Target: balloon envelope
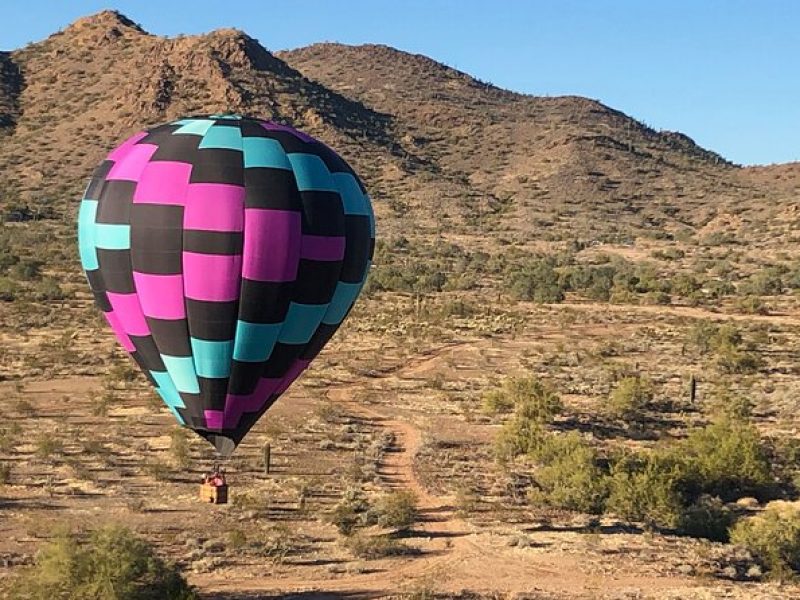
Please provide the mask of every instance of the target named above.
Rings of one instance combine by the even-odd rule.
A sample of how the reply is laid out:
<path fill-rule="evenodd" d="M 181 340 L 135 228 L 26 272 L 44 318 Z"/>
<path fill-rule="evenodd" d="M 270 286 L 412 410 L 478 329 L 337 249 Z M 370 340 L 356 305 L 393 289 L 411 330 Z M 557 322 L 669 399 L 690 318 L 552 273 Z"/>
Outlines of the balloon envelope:
<path fill-rule="evenodd" d="M 216 115 L 186 118 L 135 134 L 111 152 L 94 173 L 79 209 L 79 245 L 81 261 L 96 300 L 121 344 L 140 366 L 177 420 L 209 440 L 222 455 L 229 455 L 253 425 L 317 355 L 348 314 L 365 281 L 374 247 L 374 216 L 363 184 L 344 160 L 324 144 L 287 126 L 246 117 Z"/>

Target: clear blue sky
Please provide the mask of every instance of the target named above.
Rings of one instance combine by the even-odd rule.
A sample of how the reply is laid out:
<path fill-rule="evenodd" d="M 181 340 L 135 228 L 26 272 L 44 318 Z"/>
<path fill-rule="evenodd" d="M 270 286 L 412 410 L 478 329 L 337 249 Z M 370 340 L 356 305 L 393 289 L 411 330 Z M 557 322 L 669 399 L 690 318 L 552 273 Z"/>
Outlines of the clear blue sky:
<path fill-rule="evenodd" d="M 199 33 L 222 27 L 241 28 L 272 50 L 292 48 L 326 40 L 354 44 L 373 42 L 422 53 L 505 88 L 538 95 L 576 94 L 596 98 L 659 129 L 679 130 L 738 164 L 760 164 L 800 160 L 800 0 L 368 0 L 118 0 L 112 4 L 101 0 L 0 0 L 0 49 L 12 49 L 43 38 L 77 18 L 107 8 L 116 8 L 154 34 Z"/>

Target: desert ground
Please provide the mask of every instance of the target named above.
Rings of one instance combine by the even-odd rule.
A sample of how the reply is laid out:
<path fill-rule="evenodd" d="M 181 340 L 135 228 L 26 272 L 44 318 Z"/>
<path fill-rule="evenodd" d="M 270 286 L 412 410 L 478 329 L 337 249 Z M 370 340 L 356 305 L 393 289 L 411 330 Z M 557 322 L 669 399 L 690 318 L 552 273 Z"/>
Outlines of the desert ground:
<path fill-rule="evenodd" d="M 775 373 L 743 382 L 757 401 L 753 419 L 766 436 L 797 432 L 792 354 L 799 317 L 793 302 L 769 315 L 750 316 L 687 306 L 623 306 L 570 301 L 559 305 L 511 304 L 477 308 L 468 316 L 440 320 L 432 305 L 421 309 L 414 296 L 397 294 L 370 298 L 342 331 L 317 362 L 268 413 L 225 466 L 232 486 L 229 505 L 206 505 L 197 500 L 198 480 L 214 459 L 210 447 L 202 439 L 175 434 L 176 426 L 99 325 L 77 332 L 60 347 L 44 333 L 27 336 L 32 353 L 52 346 L 39 375 L 1 384 L 7 407 L 3 433 L 16 441 L 3 447 L 2 461 L 10 466 L 9 482 L 2 487 L 2 551 L 4 576 L 31 561 L 38 545 L 66 522 L 73 527 L 92 527 L 102 522 L 124 523 L 154 541 L 165 555 L 185 566 L 190 581 L 208 598 L 315 597 L 388 597 L 663 598 L 800 598 L 800 588 L 790 583 L 748 581 L 735 570 L 736 556 L 728 545 L 650 530 L 610 516 L 585 515 L 529 502 L 515 490 L 522 474 L 496 463 L 491 448 L 501 422 L 481 409 L 481 393 L 509 375 L 532 373 L 561 389 L 566 409 L 556 426 L 582 430 L 599 443 L 642 447 L 685 434 L 686 429 L 703 420 L 702 403 L 711 395 L 702 364 L 682 349 L 687 329 L 698 320 L 734 321 L 746 331 L 766 331 Z M 344 494 L 355 489 L 369 498 L 398 488 L 414 492 L 419 513 L 412 527 L 399 535 L 405 555 L 368 559 L 358 558 L 326 517 Z M 660 403 L 649 425 L 630 429 L 606 418 L 600 389 L 614 365 L 631 365 L 657 383 Z M 686 373 L 698 373 L 698 404 L 684 400 Z M 269 441 L 272 454 L 272 472 L 263 473 L 262 447 Z M 372 525 L 362 535 L 382 536 L 387 531 Z M 82 357 L 105 356 L 95 365 L 82 365 Z"/>

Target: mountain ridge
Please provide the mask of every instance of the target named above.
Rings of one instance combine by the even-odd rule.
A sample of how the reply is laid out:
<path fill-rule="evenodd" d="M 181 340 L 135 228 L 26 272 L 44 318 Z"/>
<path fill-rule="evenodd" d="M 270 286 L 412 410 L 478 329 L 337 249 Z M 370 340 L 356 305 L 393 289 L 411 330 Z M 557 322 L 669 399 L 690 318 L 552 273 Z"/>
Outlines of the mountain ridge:
<path fill-rule="evenodd" d="M 65 214 L 73 213 L 85 179 L 106 151 L 138 129 L 189 114 L 232 112 L 257 115 L 296 126 L 336 147 L 362 175 L 375 199 L 379 217 L 389 232 L 409 230 L 422 235 L 469 235 L 481 242 L 487 214 L 494 222 L 493 234 L 524 244 L 540 238 L 573 236 L 603 240 L 626 239 L 660 229 L 668 236 L 687 228 L 699 229 L 722 211 L 764 212 L 752 199 L 775 193 L 782 199 L 796 188 L 790 183 L 772 181 L 792 167 L 754 171 L 733 164 L 678 132 L 658 131 L 598 101 L 577 96 L 533 96 L 505 90 L 429 58 L 377 44 L 354 46 L 328 42 L 288 51 L 269 52 L 258 40 L 237 29 L 219 29 L 206 34 L 163 37 L 151 34 L 120 12 L 105 11 L 80 19 L 42 41 L 0 55 L 0 182 L 6 197 L 25 203 L 48 202 Z"/>

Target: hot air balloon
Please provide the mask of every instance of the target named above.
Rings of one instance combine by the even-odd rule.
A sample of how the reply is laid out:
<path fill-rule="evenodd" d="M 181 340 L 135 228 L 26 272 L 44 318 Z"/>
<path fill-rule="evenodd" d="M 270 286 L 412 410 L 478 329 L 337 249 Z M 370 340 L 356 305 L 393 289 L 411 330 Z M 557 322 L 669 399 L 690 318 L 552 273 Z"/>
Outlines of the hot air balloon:
<path fill-rule="evenodd" d="M 222 456 L 228 457 L 255 423 L 303 371 L 333 335 L 351 309 L 364 284 L 374 248 L 375 230 L 372 208 L 361 180 L 342 158 L 324 144 L 288 126 L 249 117 L 214 115 L 185 118 L 137 133 L 112 151 L 94 172 L 79 209 L 79 246 L 81 262 L 95 299 L 122 346 L 131 354 L 178 422 L 207 439 Z"/>

